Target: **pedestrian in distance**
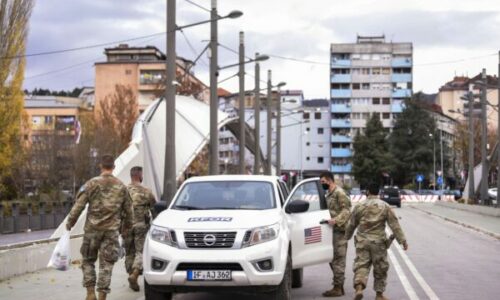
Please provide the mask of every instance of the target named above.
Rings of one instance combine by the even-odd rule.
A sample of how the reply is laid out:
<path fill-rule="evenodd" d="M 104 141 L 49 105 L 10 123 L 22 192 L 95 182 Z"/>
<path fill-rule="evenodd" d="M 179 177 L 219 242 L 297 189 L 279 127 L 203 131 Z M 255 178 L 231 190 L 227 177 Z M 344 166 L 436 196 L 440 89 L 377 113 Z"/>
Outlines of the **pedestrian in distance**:
<path fill-rule="evenodd" d="M 371 267 L 373 266 L 374 286 L 376 293 L 376 300 L 389 300 L 384 295 L 389 265 L 387 258 L 387 251 L 391 244 L 394 237 L 406 252 L 408 245 L 406 239 L 395 214 L 388 204 L 380 199 L 378 195 L 379 191 L 379 185 L 375 183 L 368 184 L 368 195 L 367 199 L 362 201 L 354 208 L 350 219 L 346 228 L 345 239 L 350 240 L 357 228 L 357 232 L 354 240 L 356 251 L 356 257 L 354 263 L 354 276 L 355 300 L 359 300 L 363 298 L 363 291 L 366 287 Z M 389 240 L 386 235 L 386 223 L 394 233 Z"/>
<path fill-rule="evenodd" d="M 87 204 L 87 212 L 81 249 L 83 278 L 83 285 L 87 290 L 86 300 L 96 300 L 95 287 L 97 282 L 98 300 L 105 300 L 109 293 L 113 267 L 119 256 L 119 234 L 120 226 L 126 233 L 132 229 L 133 216 L 132 201 L 126 186 L 118 179 L 112 175 L 114 168 L 114 158 L 109 155 L 103 155 L 100 161 L 101 174 L 85 183 L 78 192 L 75 203 L 69 214 L 65 229 L 70 230 L 74 225 Z M 99 257 L 99 276 L 98 281 L 94 264 Z"/>
<path fill-rule="evenodd" d="M 345 238 L 345 227 L 350 217 L 350 212 L 351 204 L 350 199 L 342 188 L 336 185 L 334 179 L 332 172 L 325 172 L 320 175 L 320 182 L 323 188 L 326 192 L 326 200 L 331 218 L 328 222 L 329 225 L 333 226 L 333 240 L 334 258 L 330 265 L 333 271 L 333 288 L 323 293 L 323 297 L 340 297 L 344 295 L 345 270 L 346 266 L 347 245 L 347 241 Z"/>
<path fill-rule="evenodd" d="M 134 215 L 133 228 L 125 235 L 121 234 L 124 238 L 124 245 L 126 253 L 125 264 L 126 270 L 129 275 L 128 279 L 130 288 L 135 291 L 139 291 L 138 277 L 141 275 L 143 270 L 142 257 L 145 239 L 150 226 L 151 220 L 154 215 L 154 206 L 156 202 L 155 198 L 151 191 L 142 185 L 143 177 L 143 170 L 141 166 L 136 166 L 130 169 L 131 182 L 127 187 L 132 200 Z"/>

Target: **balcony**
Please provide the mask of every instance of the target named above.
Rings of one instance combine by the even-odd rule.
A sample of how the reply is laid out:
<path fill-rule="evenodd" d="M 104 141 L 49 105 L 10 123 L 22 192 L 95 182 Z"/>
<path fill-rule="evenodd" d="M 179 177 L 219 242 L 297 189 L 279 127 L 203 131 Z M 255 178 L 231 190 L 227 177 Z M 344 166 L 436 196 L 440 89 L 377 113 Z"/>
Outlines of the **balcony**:
<path fill-rule="evenodd" d="M 408 98 L 412 96 L 412 93 L 411 89 L 394 89 L 392 93 L 392 98 Z"/>
<path fill-rule="evenodd" d="M 344 165 L 331 165 L 331 172 L 336 173 L 351 173 L 352 171 L 352 166 L 351 164 L 348 164 Z"/>
<path fill-rule="evenodd" d="M 331 122 L 331 127 L 334 128 L 351 128 L 351 123 L 350 119 L 332 119 Z"/>
<path fill-rule="evenodd" d="M 331 92 L 331 97 L 334 98 L 350 98 L 352 93 L 351 89 L 332 89 Z"/>
<path fill-rule="evenodd" d="M 351 81 L 351 75 L 349 74 L 332 74 L 331 77 L 331 83 L 350 83 Z"/>
<path fill-rule="evenodd" d="M 410 74 L 406 73 L 408 74 L 392 74 L 392 82 L 412 82 L 412 74 Z"/>
<path fill-rule="evenodd" d="M 393 58 L 392 61 L 392 67 L 411 67 L 412 65 L 412 59 L 410 58 Z"/>
<path fill-rule="evenodd" d="M 334 143 L 352 143 L 352 138 L 348 136 L 342 135 L 331 135 L 331 142 Z"/>
<path fill-rule="evenodd" d="M 351 104 L 332 104 L 331 107 L 331 112 L 334 113 L 351 113 L 352 109 L 350 105 Z"/>
<path fill-rule="evenodd" d="M 331 67 L 334 68 L 349 68 L 351 65 L 351 60 L 347 59 L 332 59 L 331 62 Z"/>
<path fill-rule="evenodd" d="M 404 109 L 405 108 L 403 103 L 393 103 L 391 106 L 391 112 L 394 113 L 402 113 L 402 112 Z"/>
<path fill-rule="evenodd" d="M 338 158 L 348 158 L 352 156 L 352 153 L 350 149 L 348 148 L 332 148 L 331 151 L 331 157 Z"/>

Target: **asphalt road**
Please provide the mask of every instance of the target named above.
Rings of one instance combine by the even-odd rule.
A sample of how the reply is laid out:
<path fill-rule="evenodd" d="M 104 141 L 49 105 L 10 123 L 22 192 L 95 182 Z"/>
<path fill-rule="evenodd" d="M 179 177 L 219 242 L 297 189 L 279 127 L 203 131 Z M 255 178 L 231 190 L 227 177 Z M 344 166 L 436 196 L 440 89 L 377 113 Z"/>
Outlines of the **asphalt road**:
<path fill-rule="evenodd" d="M 431 216 L 411 208 L 404 208 L 396 210 L 409 242 L 410 250 L 404 253 L 398 245 L 392 245 L 390 252 L 390 268 L 386 295 L 391 299 L 444 299 L 448 300 L 467 299 L 499 299 L 500 287 L 500 241 L 493 238 Z M 10 279 L 0 283 L 0 299 L 50 299 L 57 300 L 68 299 L 68 295 L 75 299 L 84 299 L 84 291 L 81 287 L 81 271 L 75 266 L 68 272 L 52 271 L 43 271 Z M 330 288 L 331 272 L 327 264 L 304 269 L 304 287 L 293 290 L 293 299 L 321 299 L 321 292 Z M 123 266 L 121 262 L 115 266 L 113 277 L 112 290 L 109 299 L 132 300 L 144 300 L 142 293 L 135 293 L 128 290 Z M 202 294 L 204 293 L 176 295 L 175 300 L 228 300 L 232 299 L 247 300 L 257 298 L 237 295 Z M 346 289 L 347 295 L 339 299 L 353 299 L 352 277 L 352 263 L 355 255 L 352 242 L 349 246 Z M 365 293 L 365 299 L 375 299 L 375 294 L 372 290 L 373 282 L 370 280 L 368 288 Z"/>
<path fill-rule="evenodd" d="M 28 242 L 36 240 L 40 240 L 50 238 L 50 237 L 55 230 L 56 229 L 47 229 L 49 230 L 44 230 L 27 232 L 10 234 L 0 234 L 0 246 Z"/>

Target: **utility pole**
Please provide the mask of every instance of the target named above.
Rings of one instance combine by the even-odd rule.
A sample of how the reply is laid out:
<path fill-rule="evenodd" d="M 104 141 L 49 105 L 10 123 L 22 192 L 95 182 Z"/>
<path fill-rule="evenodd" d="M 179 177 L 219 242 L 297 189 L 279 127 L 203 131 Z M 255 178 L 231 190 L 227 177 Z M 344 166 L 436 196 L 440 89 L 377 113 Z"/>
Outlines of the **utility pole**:
<path fill-rule="evenodd" d="M 277 102 L 277 106 L 276 133 L 276 174 L 277 176 L 281 176 L 281 92 L 280 87 L 278 84 L 277 95 L 278 97 Z"/>
<path fill-rule="evenodd" d="M 260 64 L 256 61 L 255 68 L 255 89 L 254 94 L 255 92 L 254 99 L 254 120 L 255 124 L 254 129 L 255 141 L 254 170 L 254 174 L 260 174 L 260 167 L 261 163 L 260 150 Z M 256 53 L 256 60 L 260 53 Z"/>
<path fill-rule="evenodd" d="M 496 206 L 500 208 L 500 50 L 499 52 L 499 56 L 498 71 L 497 80 L 498 88 L 497 93 L 498 101 L 497 105 L 498 113 L 497 136 L 497 144 L 498 142 L 497 151 L 497 189 Z"/>
<path fill-rule="evenodd" d="M 239 37 L 239 125 L 240 129 L 239 138 L 239 174 L 246 174 L 245 157 L 246 144 L 245 127 L 245 70 L 245 66 L 244 61 L 245 57 L 244 36 L 244 32 L 240 32 Z"/>
<path fill-rule="evenodd" d="M 218 55 L 217 26 L 218 22 L 217 4 L 217 0 L 211 0 L 211 27 L 210 50 L 210 134 L 209 157 L 209 175 L 219 175 L 218 147 L 219 142 L 218 139 L 218 97 L 217 88 L 218 66 Z"/>
<path fill-rule="evenodd" d="M 468 190 L 469 197 L 465 200 L 465 204 L 469 204 L 468 203 L 470 199 L 474 200 L 475 195 L 474 170 L 474 125 L 473 120 L 474 116 L 473 115 L 474 97 L 473 92 L 469 91 L 467 96 L 468 96 L 469 120 L 469 150 L 468 165 L 469 163 L 468 171 L 468 175 L 469 187 L 468 185 L 469 192 Z"/>
<path fill-rule="evenodd" d="M 482 69 L 482 80 L 483 84 L 481 87 L 481 124 L 481 161 L 482 167 L 481 190 L 481 204 L 487 204 L 488 200 L 488 179 L 489 170 L 487 158 L 487 117 L 486 110 L 487 84 L 486 69 Z"/>
<path fill-rule="evenodd" d="M 165 93 L 166 109 L 166 142 L 165 151 L 163 193 L 163 200 L 169 204 L 172 200 L 176 192 L 176 162 L 175 127 L 175 105 L 176 85 L 174 84 L 176 72 L 176 0 L 167 0 L 167 38 L 166 77 L 166 89 Z"/>
<path fill-rule="evenodd" d="M 435 138 L 436 138 L 432 133 L 431 136 L 433 139 L 433 189 L 436 190 L 436 166 L 435 143 Z"/>
<path fill-rule="evenodd" d="M 267 93 L 267 138 L 266 146 L 267 150 L 266 152 L 267 154 L 266 175 L 271 175 L 272 171 L 272 144 L 271 146 L 272 140 L 272 115 L 271 117 L 272 111 L 271 109 L 272 105 L 272 71 L 268 70 Z"/>
<path fill-rule="evenodd" d="M 443 143 L 442 134 L 443 130 L 441 128 L 440 131 L 440 150 L 441 168 L 441 177 L 442 181 L 441 186 L 441 196 L 442 198 L 444 187 L 445 178 L 444 175 L 444 168 L 443 161 L 444 163 L 443 156 Z"/>

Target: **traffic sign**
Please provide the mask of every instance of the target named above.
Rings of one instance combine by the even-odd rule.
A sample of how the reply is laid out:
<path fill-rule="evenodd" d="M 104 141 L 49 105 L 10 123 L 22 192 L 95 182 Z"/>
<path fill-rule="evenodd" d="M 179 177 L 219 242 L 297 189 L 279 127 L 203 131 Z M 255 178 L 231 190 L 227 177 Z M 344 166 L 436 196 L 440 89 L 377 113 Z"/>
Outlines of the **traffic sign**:
<path fill-rule="evenodd" d="M 423 182 L 424 178 L 425 177 L 421 174 L 418 174 L 416 177 L 417 182 Z"/>
<path fill-rule="evenodd" d="M 443 177 L 441 176 L 440 175 L 437 179 L 437 183 L 438 185 L 442 185 L 443 183 Z"/>

